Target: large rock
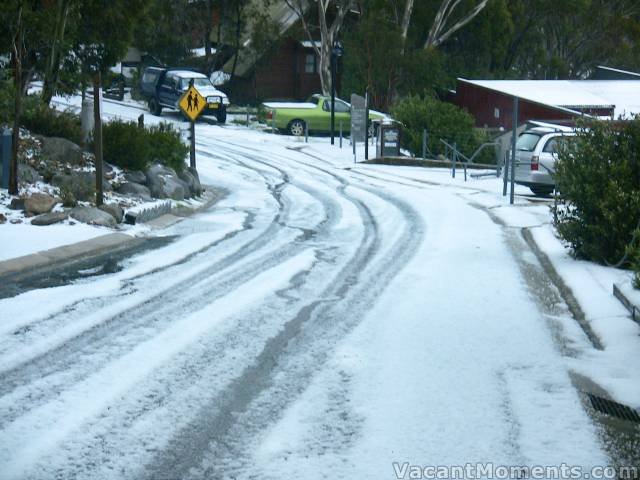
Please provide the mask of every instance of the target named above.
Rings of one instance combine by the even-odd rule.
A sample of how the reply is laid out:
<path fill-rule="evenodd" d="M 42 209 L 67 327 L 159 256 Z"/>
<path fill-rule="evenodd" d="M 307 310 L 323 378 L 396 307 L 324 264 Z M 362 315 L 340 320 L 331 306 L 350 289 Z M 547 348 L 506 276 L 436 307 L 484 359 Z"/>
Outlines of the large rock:
<path fill-rule="evenodd" d="M 79 165 L 83 163 L 83 155 L 80 147 L 67 139 L 55 137 L 42 137 L 42 153 L 54 161 L 63 162 L 68 162 L 74 165 Z"/>
<path fill-rule="evenodd" d="M 34 184 L 39 181 L 42 181 L 42 178 L 34 168 L 26 164 L 20 163 L 18 165 L 18 179 L 19 183 L 24 184 Z"/>
<path fill-rule="evenodd" d="M 9 209 L 14 210 L 24 210 L 25 208 L 25 199 L 23 198 L 12 198 L 12 199 L 8 207 Z"/>
<path fill-rule="evenodd" d="M 48 213 L 54 207 L 57 202 L 53 196 L 47 194 L 41 193 L 35 193 L 25 199 L 25 211 L 29 214 L 39 214 Z"/>
<path fill-rule="evenodd" d="M 114 228 L 117 224 L 115 218 L 110 214 L 95 207 L 90 207 L 80 206 L 72 209 L 69 213 L 70 217 L 83 223 Z"/>
<path fill-rule="evenodd" d="M 150 189 L 145 186 L 136 183 L 130 182 L 121 184 L 118 188 L 118 192 L 124 195 L 126 195 L 139 198 L 145 201 L 152 201 Z"/>
<path fill-rule="evenodd" d="M 147 184 L 150 190 L 151 194 L 154 198 L 170 198 L 178 201 L 190 196 L 189 188 L 187 184 L 181 180 L 173 169 L 160 164 L 153 164 L 145 173 L 147 180 Z"/>
<path fill-rule="evenodd" d="M 179 174 L 179 178 L 186 183 L 192 196 L 199 196 L 201 193 L 201 185 L 198 178 L 189 170 L 191 169 L 186 169 Z"/>
<path fill-rule="evenodd" d="M 70 175 L 58 174 L 53 176 L 50 183 L 60 189 L 63 197 L 68 193 L 72 194 L 76 201 L 88 201 L 93 199 L 95 194 L 95 175 L 91 172 L 77 172 Z"/>
<path fill-rule="evenodd" d="M 147 183 L 147 179 L 144 173 L 136 170 L 137 171 L 131 171 L 124 173 L 124 177 L 126 181 L 143 185 Z"/>
<path fill-rule="evenodd" d="M 68 218 L 69 214 L 68 212 L 50 212 L 37 216 L 31 220 L 31 225 L 41 226 L 45 226 L 61 222 Z"/>
<path fill-rule="evenodd" d="M 124 211 L 119 205 L 111 203 L 113 204 L 104 204 L 98 207 L 101 210 L 113 216 L 117 223 L 122 223 L 124 216 Z"/>

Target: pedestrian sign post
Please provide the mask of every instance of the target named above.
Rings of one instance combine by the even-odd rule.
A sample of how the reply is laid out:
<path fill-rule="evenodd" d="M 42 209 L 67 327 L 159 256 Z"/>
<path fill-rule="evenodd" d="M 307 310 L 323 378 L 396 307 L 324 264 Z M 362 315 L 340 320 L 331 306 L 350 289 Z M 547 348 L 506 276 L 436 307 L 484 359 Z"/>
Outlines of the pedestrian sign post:
<path fill-rule="evenodd" d="M 181 109 L 190 120 L 194 122 L 206 106 L 206 100 L 197 90 L 192 84 L 179 101 L 179 105 Z"/>
<path fill-rule="evenodd" d="M 206 107 L 206 100 L 197 90 L 191 81 L 190 86 L 180 100 L 178 104 L 180 108 L 189 119 L 191 124 L 190 127 L 190 167 L 196 168 L 195 149 L 195 121 L 197 118 Z"/>

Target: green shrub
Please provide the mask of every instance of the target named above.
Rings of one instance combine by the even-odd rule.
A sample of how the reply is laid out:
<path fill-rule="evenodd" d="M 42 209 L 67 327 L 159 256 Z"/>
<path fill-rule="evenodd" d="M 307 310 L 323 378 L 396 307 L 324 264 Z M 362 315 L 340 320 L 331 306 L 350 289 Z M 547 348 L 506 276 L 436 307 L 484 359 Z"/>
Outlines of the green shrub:
<path fill-rule="evenodd" d="M 553 210 L 555 223 L 560 236 L 570 244 L 576 256 L 603 263 L 616 264 L 623 260 L 622 266 L 640 265 L 638 239 L 634 241 L 634 232 L 639 225 L 640 215 L 640 116 L 627 122 L 583 122 L 575 140 L 567 145 L 559 154 L 556 170 L 556 181 L 561 196 Z"/>
<path fill-rule="evenodd" d="M 23 109 L 21 125 L 33 133 L 48 136 L 62 137 L 80 144 L 82 136 L 79 116 L 70 111 L 60 112 L 42 103 L 40 95 L 28 95 L 23 97 Z M 0 85 L 0 117 L 1 121 L 7 125 L 12 124 L 14 118 L 15 100 L 15 90 L 11 81 L 2 81 Z"/>
<path fill-rule="evenodd" d="M 392 116 L 404 125 L 402 139 L 402 145 L 416 155 L 421 155 L 422 147 L 423 131 L 426 127 L 428 134 L 428 149 L 434 155 L 445 154 L 445 146 L 440 140 L 441 138 L 451 145 L 455 144 L 462 153 L 470 157 L 485 140 L 484 135 L 480 130 L 476 129 L 473 117 L 467 112 L 452 104 L 441 101 L 429 95 L 408 97 L 399 102 L 392 110 Z M 495 155 L 489 148 L 482 157 L 474 159 L 475 163 L 486 162 L 495 163 Z"/>
<path fill-rule="evenodd" d="M 172 168 L 177 172 L 181 172 L 185 166 L 185 158 L 189 152 L 189 149 L 183 142 L 179 131 L 173 128 L 172 124 L 166 123 L 160 123 L 159 125 L 150 127 L 146 133 L 146 140 L 149 145 L 149 161 L 162 163 Z"/>
<path fill-rule="evenodd" d="M 181 140 L 180 132 L 174 129 L 171 124 L 164 123 L 148 128 L 141 128 L 134 122 L 126 122 L 118 120 L 103 124 L 103 157 L 106 162 L 130 170 L 144 170 L 152 163 L 158 162 L 166 165 L 180 172 L 184 167 L 184 162 L 188 149 Z"/>
<path fill-rule="evenodd" d="M 104 123 L 102 127 L 103 149 L 103 157 L 104 161 L 122 168 L 133 170 L 145 170 L 150 161 L 150 153 L 151 147 L 147 139 L 146 130 L 138 127 L 137 123 L 117 120 L 108 123 Z"/>
<path fill-rule="evenodd" d="M 21 124 L 33 133 L 49 137 L 60 137 L 65 138 L 77 144 L 82 143 L 82 136 L 80 118 L 78 115 L 70 111 L 59 112 L 40 102 L 38 98 L 33 98 L 38 104 L 30 106 L 28 101 L 26 102 Z"/>

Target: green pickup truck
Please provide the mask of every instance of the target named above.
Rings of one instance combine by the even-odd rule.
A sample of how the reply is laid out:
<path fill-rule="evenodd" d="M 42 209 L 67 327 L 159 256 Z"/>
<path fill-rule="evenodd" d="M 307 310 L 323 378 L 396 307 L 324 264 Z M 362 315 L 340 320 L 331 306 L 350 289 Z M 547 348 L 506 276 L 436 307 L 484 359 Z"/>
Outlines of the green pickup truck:
<path fill-rule="evenodd" d="M 306 125 L 309 131 L 316 133 L 330 131 L 331 113 L 331 98 L 317 94 L 312 96 L 305 102 L 269 102 L 263 103 L 263 108 L 266 112 L 267 123 L 271 125 L 275 117 L 275 127 L 296 136 L 304 135 Z M 339 131 L 341 121 L 344 134 L 350 132 L 351 108 L 349 103 L 336 98 L 335 103 L 335 130 Z M 388 117 L 384 114 L 370 109 L 369 114 L 369 120 L 380 120 Z M 374 126 L 372 123 L 369 127 L 371 137 L 374 133 Z"/>

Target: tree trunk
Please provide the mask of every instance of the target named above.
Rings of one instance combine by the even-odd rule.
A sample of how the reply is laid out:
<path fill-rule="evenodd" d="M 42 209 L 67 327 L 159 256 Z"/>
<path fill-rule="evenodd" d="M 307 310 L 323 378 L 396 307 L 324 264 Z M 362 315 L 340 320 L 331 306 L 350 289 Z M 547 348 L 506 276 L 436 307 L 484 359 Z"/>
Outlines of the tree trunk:
<path fill-rule="evenodd" d="M 236 5 L 236 18 L 235 41 L 235 50 L 234 59 L 231 72 L 230 73 L 230 82 L 234 78 L 237 65 L 240 48 L 241 23 L 241 8 L 239 2 Z"/>
<path fill-rule="evenodd" d="M 207 0 L 207 14 L 205 26 L 204 42 L 205 54 L 205 59 L 207 71 L 207 76 L 210 77 L 213 69 L 213 64 L 212 49 L 211 40 L 213 17 L 213 9 L 212 0 Z"/>
<path fill-rule="evenodd" d="M 69 0 L 58 0 L 57 4 L 54 35 L 52 40 L 51 49 L 48 57 L 45 71 L 43 84 L 42 99 L 44 103 L 49 104 L 54 93 L 59 77 L 59 70 L 62 50 L 61 45 L 64 39 L 69 7 Z"/>
<path fill-rule="evenodd" d="M 94 110 L 94 146 L 96 177 L 96 206 L 99 206 L 103 204 L 103 169 L 102 130 L 100 97 L 101 83 L 101 75 L 99 71 L 94 77 L 93 82 Z"/>
<path fill-rule="evenodd" d="M 319 59 L 319 73 L 318 71 L 320 77 L 322 94 L 325 96 L 329 96 L 331 91 L 331 44 L 327 42 L 322 42 L 320 50 L 321 53 Z"/>
<path fill-rule="evenodd" d="M 409 26 L 413 8 L 414 0 L 406 0 L 405 8 L 404 13 L 402 18 L 401 29 L 401 35 L 402 41 L 401 54 L 404 55 Z"/>

